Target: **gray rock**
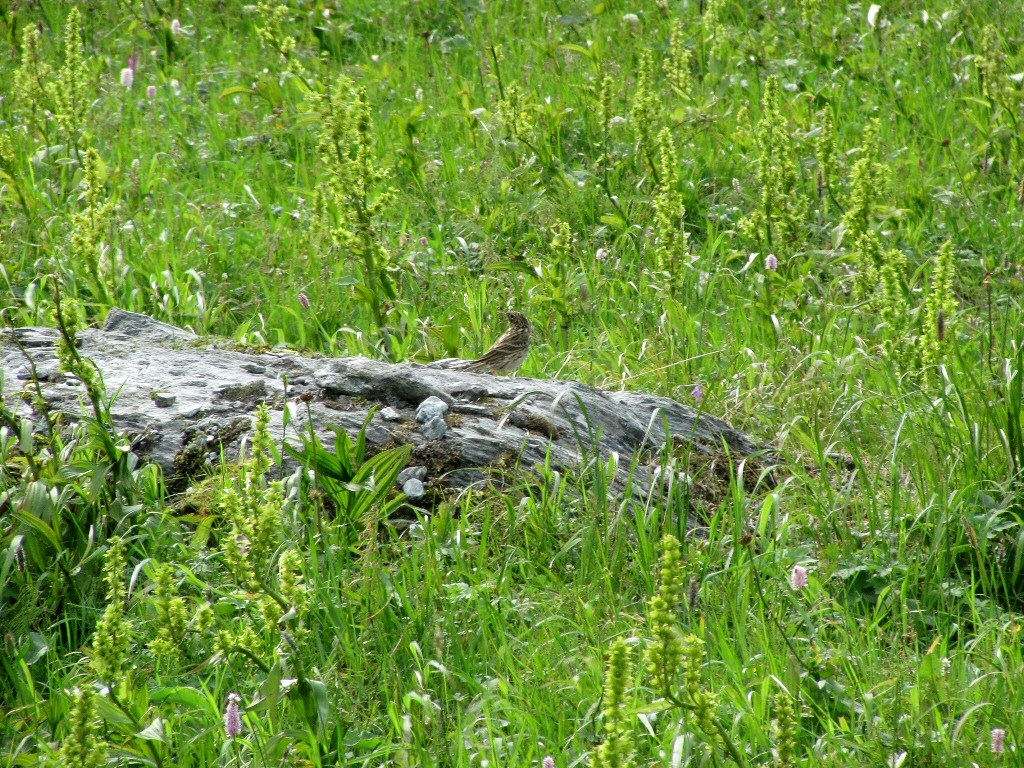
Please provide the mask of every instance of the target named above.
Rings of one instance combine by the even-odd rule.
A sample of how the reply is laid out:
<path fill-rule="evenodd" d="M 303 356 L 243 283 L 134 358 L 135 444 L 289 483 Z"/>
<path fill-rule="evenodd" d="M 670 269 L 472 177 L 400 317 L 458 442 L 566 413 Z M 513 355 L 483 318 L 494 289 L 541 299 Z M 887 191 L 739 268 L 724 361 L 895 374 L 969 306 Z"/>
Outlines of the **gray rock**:
<path fill-rule="evenodd" d="M 426 440 L 437 440 L 443 437 L 449 429 L 442 417 L 436 416 L 428 421 L 420 428 L 419 432 Z"/>
<path fill-rule="evenodd" d="M 427 468 L 424 466 L 415 466 L 411 467 L 407 467 L 400 472 L 397 478 L 397 483 L 401 485 L 405 483 L 408 479 L 425 480 L 427 473 Z"/>
<path fill-rule="evenodd" d="M 176 401 L 176 397 L 169 394 L 157 392 L 153 392 L 152 397 L 154 404 L 159 408 L 167 408 L 172 406 Z"/>
<path fill-rule="evenodd" d="M 425 494 L 425 488 L 423 483 L 420 479 L 410 478 L 403 483 L 402 488 L 403 493 L 410 499 L 417 499 L 422 498 Z"/>
<path fill-rule="evenodd" d="M 578 467 L 582 457 L 620 455 L 616 487 L 625 487 L 633 456 L 642 453 L 631 487 L 650 488 L 650 468 L 644 458 L 657 454 L 669 435 L 678 446 L 713 457 L 723 455 L 723 443 L 736 459 L 763 449 L 756 441 L 722 421 L 670 399 L 639 392 L 603 391 L 577 382 L 496 376 L 355 358 L 306 357 L 287 351 L 252 354 L 221 348 L 189 332 L 136 314 L 112 309 L 105 328 L 80 331 L 79 345 L 102 373 L 108 395 L 118 394 L 110 406 L 114 427 L 130 439 L 139 458 L 160 464 L 170 487 L 186 488 L 191 474 L 212 461 L 237 459 L 239 443 L 251 433 L 253 412 L 263 402 L 270 408 L 272 438 L 298 444 L 311 423 L 324 446 L 334 446 L 333 425 L 355 436 L 365 424 L 369 408 L 383 406 L 400 415 L 434 398 L 447 408 L 448 424 L 437 414 L 413 431 L 404 418 L 389 422 L 384 411 L 366 427 L 366 446 L 371 453 L 394 445 L 413 444 L 416 465 L 425 465 L 438 482 L 458 488 L 491 476 L 500 486 L 502 474 L 514 463 L 526 470 L 549 459 L 553 468 L 568 472 Z M 50 407 L 72 422 L 83 417 L 81 383 L 56 371 L 56 334 L 49 328 L 23 328 L 0 334 L 0 377 L 8 406 L 37 423 L 40 418 L 15 392 L 34 385 L 17 377 L 27 369 L 26 353 L 43 376 L 39 386 Z M 154 407 L 153 393 L 173 393 L 175 407 Z M 287 431 L 282 434 L 285 397 L 290 414 Z M 303 389 L 294 385 L 303 379 L 311 384 Z M 296 466 L 289 459 L 284 472 Z"/>
<path fill-rule="evenodd" d="M 423 423 L 428 423 L 436 418 L 444 419 L 449 410 L 448 404 L 436 396 L 431 396 L 421 402 L 416 411 L 416 421 Z"/>
<path fill-rule="evenodd" d="M 393 422 L 400 421 L 402 417 L 398 411 L 394 408 L 387 405 L 378 412 L 381 418 L 386 421 Z"/>

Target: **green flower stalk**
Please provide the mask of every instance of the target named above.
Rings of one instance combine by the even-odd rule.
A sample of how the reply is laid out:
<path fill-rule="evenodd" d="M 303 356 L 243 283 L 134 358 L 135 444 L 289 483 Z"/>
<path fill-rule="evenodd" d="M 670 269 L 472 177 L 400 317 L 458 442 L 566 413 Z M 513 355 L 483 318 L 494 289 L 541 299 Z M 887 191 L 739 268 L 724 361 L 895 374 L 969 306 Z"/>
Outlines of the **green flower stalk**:
<path fill-rule="evenodd" d="M 42 34 L 37 25 L 31 23 L 23 29 L 21 64 L 14 77 L 14 110 L 42 134 L 47 145 L 50 143 L 47 136 L 48 114 L 54 111 L 53 103 L 55 92 L 54 76 L 52 68 L 44 59 L 42 50 L 43 42 Z"/>
<path fill-rule="evenodd" d="M 659 121 L 659 103 L 655 81 L 655 68 L 653 56 L 650 50 L 644 50 L 641 55 L 637 73 L 635 91 L 631 108 L 631 120 L 638 145 L 639 154 L 649 164 L 655 179 L 655 183 L 659 183 L 657 169 L 655 163 L 655 137 L 657 133 Z"/>
<path fill-rule="evenodd" d="M 701 673 L 705 659 L 705 642 L 695 635 L 691 634 L 682 638 L 681 661 L 683 672 L 683 701 L 691 708 L 698 728 L 711 738 L 720 731 L 714 718 L 714 698 L 703 686 L 701 680 Z"/>
<path fill-rule="evenodd" d="M 156 568 L 155 579 L 155 601 L 157 616 L 157 635 L 149 645 L 155 656 L 172 662 L 180 659 L 187 623 L 185 612 L 185 602 L 177 593 L 173 580 L 174 569 L 168 564 L 161 564 Z"/>
<path fill-rule="evenodd" d="M 392 353 L 390 337 L 385 328 L 385 307 L 397 297 L 387 272 L 388 254 L 383 245 L 383 216 L 394 195 L 394 190 L 387 183 L 390 173 L 379 165 L 372 138 L 373 127 L 366 93 L 345 76 L 339 76 L 330 91 L 319 98 L 318 105 L 322 125 L 317 146 L 325 183 L 326 209 L 335 217 L 328 226 L 334 244 L 362 267 L 362 282 L 357 288 L 360 298 L 368 304 L 384 345 L 384 352 L 389 358 Z"/>
<path fill-rule="evenodd" d="M 298 552 L 292 548 L 282 554 L 279 561 L 279 581 L 281 594 L 288 605 L 295 609 L 299 619 L 304 612 L 307 604 L 308 590 L 304 582 L 301 558 Z"/>
<path fill-rule="evenodd" d="M 1005 64 L 1007 57 L 1002 48 L 997 29 L 993 24 L 985 25 L 982 35 L 982 53 L 977 59 L 977 64 L 982 95 L 990 104 L 993 109 L 1003 106 L 1012 110 L 1012 89 L 1005 72 Z"/>
<path fill-rule="evenodd" d="M 251 480 L 257 483 L 261 482 L 265 474 L 271 468 L 273 461 L 272 457 L 273 439 L 269 429 L 270 411 L 266 404 L 260 404 L 256 410 L 253 437 L 252 453 L 248 468 L 252 472 Z"/>
<path fill-rule="evenodd" d="M 629 707 L 630 701 L 627 695 L 627 686 L 632 673 L 629 655 L 629 648 L 625 641 L 620 638 L 614 642 L 610 650 L 606 670 L 604 689 L 603 727 L 605 738 L 601 745 L 591 754 L 591 768 L 627 768 L 633 764 L 632 739 L 632 731 L 629 716 Z"/>
<path fill-rule="evenodd" d="M 761 107 L 761 115 L 757 128 L 758 159 L 756 176 L 760 194 L 759 208 L 741 222 L 741 228 L 749 235 L 763 237 L 763 241 L 769 249 L 780 243 L 795 240 L 801 233 L 806 220 L 807 202 L 800 193 L 800 177 L 794 148 L 785 117 L 782 112 L 781 91 L 777 78 L 771 75 L 766 82 Z"/>
<path fill-rule="evenodd" d="M 656 239 L 655 252 L 655 262 L 657 269 L 670 274 L 674 279 L 679 275 L 681 263 L 689 252 L 689 237 L 684 228 L 685 210 L 682 195 L 679 190 L 678 163 L 675 146 L 669 130 L 665 128 L 660 133 L 658 138 L 660 150 L 661 182 L 653 201 L 654 213 L 654 227 Z"/>
<path fill-rule="evenodd" d="M 685 29 L 681 19 L 676 19 L 672 28 L 669 46 L 669 55 L 664 64 L 664 70 L 670 87 L 679 97 L 688 98 L 692 84 L 691 68 L 692 64 L 692 53 L 685 45 Z"/>
<path fill-rule="evenodd" d="M 90 104 L 90 96 L 88 90 L 88 72 L 82 39 L 81 16 L 77 6 L 73 6 L 67 18 L 64 33 L 64 66 L 59 70 L 54 91 L 55 115 L 58 126 L 70 143 L 77 151 L 78 143 L 85 130 L 85 124 Z"/>
<path fill-rule="evenodd" d="M 870 272 L 869 265 L 877 264 L 876 254 L 863 250 L 872 243 L 864 238 L 871 230 L 871 215 L 885 192 L 889 177 L 888 168 L 879 161 L 880 146 L 879 139 L 880 122 L 876 119 L 870 122 L 864 131 L 861 148 L 861 155 L 854 165 L 851 174 L 851 194 L 849 204 L 842 222 L 845 229 L 845 239 L 853 245 L 854 261 L 860 265 L 861 272 L 858 276 L 859 293 L 863 298 L 877 285 L 878 275 Z"/>
<path fill-rule="evenodd" d="M 106 745 L 100 736 L 101 725 L 96 713 L 95 692 L 91 686 L 86 685 L 75 691 L 73 704 L 69 715 L 70 731 L 60 750 L 59 764 L 64 768 L 104 768 L 107 764 Z"/>
<path fill-rule="evenodd" d="M 794 700 L 788 693 L 779 693 L 775 698 L 776 713 L 775 726 L 775 759 L 774 764 L 780 768 L 795 768 L 798 732 L 798 717 Z"/>
<path fill-rule="evenodd" d="M 287 71 L 298 76 L 303 76 L 306 72 L 305 68 L 295 54 L 297 43 L 296 39 L 285 32 L 285 26 L 288 22 L 289 10 L 287 5 L 262 0 L 257 7 L 258 22 L 256 28 L 257 38 L 263 46 L 276 52 L 285 66 Z"/>
<path fill-rule="evenodd" d="M 552 257 L 552 261 L 557 264 L 563 264 L 567 262 L 571 256 L 573 241 L 573 234 L 570 225 L 564 221 L 558 221 L 552 229 L 553 233 L 550 245 L 550 250 Z"/>
<path fill-rule="evenodd" d="M 705 7 L 704 14 L 701 21 L 703 33 L 706 41 L 710 39 L 710 43 L 705 43 L 709 58 L 715 58 L 719 57 L 728 40 L 727 31 L 721 20 L 722 12 L 728 0 L 708 0 Z"/>
<path fill-rule="evenodd" d="M 832 107 L 828 104 L 822 112 L 821 121 L 821 131 L 815 143 L 815 154 L 818 166 L 818 197 L 827 203 L 827 198 L 833 182 L 838 177 L 838 152 L 836 132 Z"/>
<path fill-rule="evenodd" d="M 646 651 L 647 668 L 654 681 L 654 687 L 665 699 L 674 696 L 674 682 L 682 663 L 683 648 L 678 627 L 678 617 L 684 597 L 685 574 L 680 543 L 674 536 L 666 535 L 661 542 L 663 550 L 658 588 L 648 603 L 648 625 L 653 638 Z"/>
<path fill-rule="evenodd" d="M 903 287 L 901 277 L 905 268 L 905 258 L 900 251 L 893 249 L 887 253 L 878 270 L 880 278 L 880 311 L 887 335 L 884 345 L 885 354 L 893 361 L 898 372 L 909 373 L 916 369 L 910 332 L 909 314 L 910 310 Z"/>
<path fill-rule="evenodd" d="M 100 405 L 104 390 L 100 374 L 94 363 L 90 360 L 80 355 L 77 348 L 77 332 L 84 326 L 78 301 L 60 292 L 56 297 L 53 314 L 53 319 L 60 333 L 55 347 L 59 370 L 76 376 L 82 383 L 99 419 L 101 415 Z"/>
<path fill-rule="evenodd" d="M 194 616 L 194 627 L 196 632 L 201 635 L 206 634 L 213 626 L 215 622 L 216 616 L 214 609 L 210 602 L 204 601 L 197 606 Z"/>
<path fill-rule="evenodd" d="M 115 278 L 107 257 L 109 247 L 107 240 L 110 236 L 115 206 L 115 201 L 105 198 L 105 166 L 97 150 L 91 147 L 86 151 L 83 168 L 82 191 L 85 207 L 71 218 L 72 231 L 70 249 L 75 261 L 85 264 L 94 282 L 94 288 L 99 299 L 108 300 L 110 293 L 114 290 Z"/>
<path fill-rule="evenodd" d="M 496 114 L 504 127 L 507 139 L 511 141 L 519 141 L 528 146 L 532 146 L 534 124 L 521 90 L 517 83 L 513 82 L 505 88 L 503 97 L 498 102 L 496 108 Z"/>
<path fill-rule="evenodd" d="M 272 439 L 269 428 L 269 410 L 264 404 L 257 408 L 251 456 L 242 463 L 240 484 L 230 483 L 220 490 L 219 505 L 225 518 L 232 524 L 223 546 L 226 562 L 240 585 L 247 589 L 266 585 L 281 537 L 282 518 L 286 502 L 284 486 L 282 480 L 266 484 L 265 475 L 272 465 Z"/>
<path fill-rule="evenodd" d="M 929 370 L 942 363 L 955 331 L 955 314 L 958 309 L 958 303 L 954 294 L 955 260 L 952 243 L 948 241 L 943 244 L 935 260 L 935 266 L 930 289 L 925 301 L 923 328 L 921 336 L 921 356 L 923 366 Z"/>
<path fill-rule="evenodd" d="M 123 676 L 130 645 L 132 626 L 125 616 L 127 592 L 125 584 L 125 544 L 120 537 L 111 538 L 104 562 L 104 580 L 106 584 L 106 607 L 102 617 L 98 623 L 93 641 L 91 664 L 98 678 L 106 683 L 115 683 Z"/>

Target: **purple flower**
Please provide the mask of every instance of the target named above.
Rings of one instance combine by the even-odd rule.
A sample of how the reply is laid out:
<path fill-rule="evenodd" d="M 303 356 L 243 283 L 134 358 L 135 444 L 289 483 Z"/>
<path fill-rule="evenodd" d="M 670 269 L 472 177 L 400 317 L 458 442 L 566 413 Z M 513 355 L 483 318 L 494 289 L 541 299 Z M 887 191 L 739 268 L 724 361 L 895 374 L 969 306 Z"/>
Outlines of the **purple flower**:
<path fill-rule="evenodd" d="M 692 393 L 695 402 L 699 407 L 704 397 L 705 391 L 702 385 L 698 382 L 693 386 Z"/>
<path fill-rule="evenodd" d="M 791 574 L 791 586 L 793 590 L 800 590 L 808 585 L 808 573 L 807 569 L 798 565 L 793 567 Z"/>
<path fill-rule="evenodd" d="M 555 768 L 555 761 L 552 756 L 548 755 L 543 758 L 542 764 L 542 768 Z"/>
<path fill-rule="evenodd" d="M 595 259 L 599 262 L 603 262 L 608 258 L 609 252 L 607 248 L 601 248 L 597 249 L 595 253 Z"/>
<path fill-rule="evenodd" d="M 132 88 L 134 81 L 134 70 L 130 68 L 123 68 L 120 73 L 120 85 L 127 89 Z"/>
<path fill-rule="evenodd" d="M 147 98 L 151 100 L 156 98 L 157 93 L 157 89 L 155 85 L 149 85 L 146 92 Z"/>
<path fill-rule="evenodd" d="M 308 296 L 303 292 L 298 293 L 298 300 L 305 310 L 310 308 L 310 302 Z"/>
<path fill-rule="evenodd" d="M 1003 754 L 1005 747 L 1005 739 L 1006 733 L 1004 728 L 993 728 L 991 732 L 991 751 L 995 754 Z"/>
<path fill-rule="evenodd" d="M 239 704 L 241 697 L 236 693 L 232 692 L 228 697 L 228 702 L 224 716 L 225 731 L 228 738 L 233 739 L 239 736 L 242 731 L 242 722 L 239 708 Z"/>
<path fill-rule="evenodd" d="M 428 237 L 424 236 L 420 238 L 420 241 L 422 246 L 426 247 L 429 243 Z"/>
<path fill-rule="evenodd" d="M 778 269 L 778 261 L 777 257 L 773 254 L 768 254 L 765 259 L 765 266 L 767 270 L 774 271 Z"/>
<path fill-rule="evenodd" d="M 170 29 L 172 34 L 176 36 L 181 34 L 181 25 L 179 19 L 174 19 L 171 23 Z"/>
<path fill-rule="evenodd" d="M 135 54 L 131 54 L 127 60 L 128 68 L 132 70 L 133 73 L 138 70 L 139 62 L 138 58 Z"/>

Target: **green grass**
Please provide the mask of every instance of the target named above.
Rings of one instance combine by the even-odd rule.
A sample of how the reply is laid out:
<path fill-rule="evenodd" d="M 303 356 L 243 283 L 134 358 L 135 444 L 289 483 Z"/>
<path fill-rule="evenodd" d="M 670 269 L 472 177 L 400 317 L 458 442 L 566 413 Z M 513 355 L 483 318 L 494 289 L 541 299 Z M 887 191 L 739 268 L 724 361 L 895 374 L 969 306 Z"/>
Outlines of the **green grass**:
<path fill-rule="evenodd" d="M 0 306 L 7 325 L 51 325 L 58 292 L 75 298 L 92 323 L 116 306 L 243 342 L 407 360 L 478 354 L 501 332 L 499 311 L 518 308 L 534 321 L 536 345 L 522 373 L 667 394 L 691 403 L 694 384 L 707 391 L 700 407 L 758 436 L 782 458 L 769 479 L 756 462 L 703 465 L 677 445 L 660 460 L 693 478 L 668 497 L 622 500 L 609 492 L 611 475 L 627 476 L 630 462 L 591 462 L 574 473 L 528 472 L 507 491 L 466 493 L 416 516 L 408 530 L 377 524 L 375 496 L 354 500 L 362 519 L 345 521 L 304 474 L 287 479 L 285 500 L 239 490 L 242 472 L 266 488 L 259 460 L 209 479 L 186 506 L 167 495 L 156 472 L 125 460 L 99 401 L 90 427 L 27 430 L 9 408 L 0 411 L 0 628 L 0 753 L 3 765 L 74 764 L 74 689 L 96 687 L 95 720 L 106 758 L 119 765 L 534 765 L 550 754 L 560 768 L 590 763 L 617 720 L 603 686 L 606 653 L 617 638 L 632 648 L 624 728 L 634 744 L 626 765 L 874 765 L 1014 764 L 990 750 L 991 729 L 1005 728 L 1008 753 L 1024 740 L 1024 667 L 1020 639 L 1024 581 L 1021 256 L 1024 20 L 1011 2 L 886 4 L 870 27 L 867 5 L 726 1 L 711 4 L 556 0 L 293 3 L 278 19 L 258 8 L 206 1 L 94 5 L 82 14 L 85 63 L 76 87 L 85 113 L 62 125 L 50 75 L 35 98 L 16 85 L 25 25 L 39 25 L 42 57 L 55 74 L 65 65 L 66 3 L 23 4 L 0 12 L 0 222 Z M 686 661 L 723 732 L 663 698 L 640 656 L 654 640 L 647 603 L 658 588 L 662 538 L 695 514 L 703 528 L 683 541 L 683 593 L 672 631 L 703 640 L 704 654 Z M 357 201 L 318 146 L 326 94 L 342 73 L 366 93 L 372 165 L 390 172 Z M 779 133 L 791 144 L 797 185 L 784 199 L 807 202 L 791 237 L 740 224 L 762 204 L 758 126 L 769 76 L 781 86 Z M 869 223 L 895 271 L 896 295 L 885 301 L 842 220 L 858 196 L 852 177 L 872 118 L 889 181 L 873 187 Z M 102 571 L 114 535 L 125 540 L 127 672 L 97 687 L 97 628 L 112 596 Z M 643 139 L 665 128 L 676 146 L 677 195 L 690 245 L 664 268 L 654 204 L 665 169 Z M 944 316 L 939 367 L 923 366 L 925 304 L 941 245 L 954 247 L 956 309 Z M 240 574 L 228 545 L 246 519 L 230 513 L 236 496 L 271 521 L 256 574 Z M 835 114 L 838 171 L 821 197 L 816 146 L 826 106 Z M 691 55 L 689 88 L 674 92 L 661 70 L 675 22 Z M 638 68 L 646 49 L 656 65 L 648 123 L 637 122 Z M 222 719 L 229 692 L 242 696 L 245 731 L 228 741 Z M 393 188 L 362 231 L 341 215 Z M 91 208 L 108 202 L 113 213 L 82 245 Z M 91 198 L 84 182 L 86 148 L 102 157 Z M 288 551 L 296 553 L 305 592 L 288 584 Z M 810 585 L 794 591 L 788 580 L 795 564 L 808 568 Z M 796 701 L 795 735 L 786 735 L 785 697 Z M 119 81 L 131 55 L 140 61 L 130 90 Z M 317 189 L 334 190 L 326 216 L 317 213 Z M 568 246 L 551 245 L 561 221 L 573 232 Z M 600 120 L 601 80 L 608 75 L 607 118 Z M 159 563 L 171 566 L 171 584 L 158 588 Z M 10 405 L 20 384 L 8 380 L 1 391 Z"/>

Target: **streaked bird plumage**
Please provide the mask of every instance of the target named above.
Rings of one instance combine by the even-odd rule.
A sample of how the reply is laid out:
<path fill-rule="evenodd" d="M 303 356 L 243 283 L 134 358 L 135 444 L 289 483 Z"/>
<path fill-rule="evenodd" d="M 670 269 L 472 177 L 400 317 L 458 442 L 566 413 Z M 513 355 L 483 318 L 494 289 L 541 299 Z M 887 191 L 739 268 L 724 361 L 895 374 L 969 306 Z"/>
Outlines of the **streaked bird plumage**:
<path fill-rule="evenodd" d="M 532 329 L 528 318 L 520 312 L 505 312 L 509 322 L 509 329 L 480 357 L 474 360 L 451 358 L 427 364 L 432 367 L 481 373 L 508 373 L 517 370 L 523 363 L 528 355 L 532 341 Z"/>

